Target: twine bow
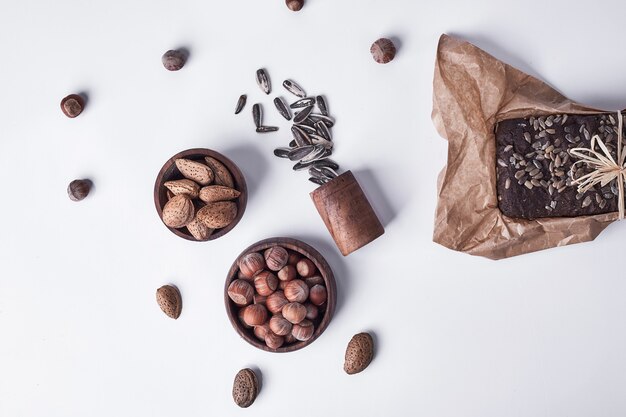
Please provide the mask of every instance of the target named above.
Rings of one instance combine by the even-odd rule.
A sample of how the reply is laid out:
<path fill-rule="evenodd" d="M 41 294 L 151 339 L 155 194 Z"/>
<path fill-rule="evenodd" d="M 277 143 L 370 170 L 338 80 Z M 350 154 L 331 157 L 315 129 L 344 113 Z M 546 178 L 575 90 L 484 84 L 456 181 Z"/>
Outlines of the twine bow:
<path fill-rule="evenodd" d="M 618 121 L 617 163 L 613 158 L 609 150 L 598 135 L 594 135 L 591 140 L 591 148 L 575 148 L 568 151 L 572 156 L 580 159 L 572 165 L 572 169 L 578 164 L 586 164 L 593 171 L 575 180 L 571 170 L 571 176 L 573 183 L 578 184 L 577 192 L 582 193 L 586 192 L 598 184 L 602 187 L 610 183 L 614 180 L 617 180 L 618 194 L 619 201 L 618 203 L 619 219 L 624 219 L 625 215 L 624 192 L 624 184 L 626 180 L 626 150 L 624 150 L 622 145 L 623 137 L 623 123 L 621 111 L 617 111 Z M 597 144 L 599 145 L 601 152 L 595 150 Z"/>

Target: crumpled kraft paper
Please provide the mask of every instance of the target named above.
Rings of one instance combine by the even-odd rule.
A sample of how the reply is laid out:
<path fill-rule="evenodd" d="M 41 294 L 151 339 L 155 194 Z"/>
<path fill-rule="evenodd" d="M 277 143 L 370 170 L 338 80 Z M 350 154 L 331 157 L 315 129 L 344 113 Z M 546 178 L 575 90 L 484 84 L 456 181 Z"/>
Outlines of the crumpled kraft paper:
<path fill-rule="evenodd" d="M 605 111 L 584 106 L 566 98 L 547 84 L 500 61 L 470 43 L 443 34 L 439 42 L 434 75 L 432 120 L 440 135 L 449 141 L 447 164 L 438 177 L 438 201 L 435 218 L 434 241 L 451 249 L 493 259 L 500 259 L 555 247 L 594 240 L 611 223 L 619 218 L 617 213 L 567 218 L 544 218 L 535 220 L 513 219 L 505 216 L 499 211 L 496 188 L 496 151 L 495 124 L 505 119 L 562 113 L 593 114 Z"/>

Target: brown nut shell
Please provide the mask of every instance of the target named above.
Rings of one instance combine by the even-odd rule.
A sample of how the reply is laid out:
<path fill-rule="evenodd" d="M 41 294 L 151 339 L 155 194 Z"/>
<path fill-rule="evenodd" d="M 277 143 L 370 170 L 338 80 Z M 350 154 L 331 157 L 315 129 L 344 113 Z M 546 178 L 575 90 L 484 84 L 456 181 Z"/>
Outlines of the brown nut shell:
<path fill-rule="evenodd" d="M 281 347 L 284 343 L 284 338 L 281 336 L 274 334 L 271 330 L 269 331 L 268 331 L 265 338 L 265 342 L 267 346 L 271 349 L 277 349 Z"/>
<path fill-rule="evenodd" d="M 299 303 L 289 303 L 284 306 L 281 312 L 284 318 L 291 322 L 293 324 L 297 324 L 301 322 L 305 319 L 307 312 L 306 307 Z"/>
<path fill-rule="evenodd" d="M 184 194 L 188 195 L 191 199 L 195 199 L 199 196 L 200 186 L 195 182 L 187 178 L 179 180 L 166 181 L 163 185 L 170 191 L 175 195 Z"/>
<path fill-rule="evenodd" d="M 254 326 L 253 334 L 260 340 L 264 342 L 267 334 L 270 330 L 269 328 L 269 324 L 266 323 L 266 324 Z"/>
<path fill-rule="evenodd" d="M 370 49 L 373 58 L 376 62 L 381 64 L 385 64 L 392 61 L 396 54 L 396 48 L 393 42 L 389 39 L 385 38 L 382 38 L 375 41 L 372 45 Z"/>
<path fill-rule="evenodd" d="M 319 315 L 319 308 L 315 305 L 311 303 L 307 303 L 306 302 L 305 307 L 307 311 L 306 315 L 306 319 L 311 320 L 316 320 Z"/>
<path fill-rule="evenodd" d="M 237 206 L 234 202 L 227 201 L 208 203 L 198 211 L 197 215 L 199 220 L 203 222 L 208 227 L 214 229 L 219 229 L 227 226 L 237 217 Z"/>
<path fill-rule="evenodd" d="M 266 308 L 261 304 L 251 304 L 244 308 L 243 319 L 246 324 L 250 326 L 255 326 L 264 324 L 267 320 L 268 313 Z"/>
<path fill-rule="evenodd" d="M 214 229 L 209 228 L 209 227 L 198 219 L 196 214 L 196 217 L 189 223 L 186 226 L 191 235 L 198 241 L 204 241 L 208 240 L 211 234 L 213 233 Z"/>
<path fill-rule="evenodd" d="M 299 11 L 303 8 L 304 2 L 304 0 L 286 0 L 286 4 L 288 8 L 292 11 Z"/>
<path fill-rule="evenodd" d="M 278 271 L 277 276 L 278 277 L 280 281 L 290 281 L 296 278 L 297 274 L 297 271 L 294 265 L 286 265 Z"/>
<path fill-rule="evenodd" d="M 90 180 L 80 179 L 76 180 L 72 180 L 68 186 L 67 191 L 69 198 L 73 201 L 80 201 L 87 197 L 90 191 L 92 184 Z"/>
<path fill-rule="evenodd" d="M 70 118 L 74 118 L 81 114 L 85 106 L 85 102 L 82 96 L 75 94 L 70 94 L 62 99 L 61 104 L 61 110 L 66 116 Z"/>
<path fill-rule="evenodd" d="M 273 271 L 278 271 L 282 269 L 287 263 L 289 254 L 288 254 L 287 250 L 280 246 L 274 246 L 265 250 L 264 255 L 265 260 L 268 268 Z"/>
<path fill-rule="evenodd" d="M 233 400 L 239 407 L 246 408 L 253 404 L 259 392 L 259 385 L 257 377 L 253 370 L 247 368 L 239 371 L 234 380 L 232 392 Z"/>
<path fill-rule="evenodd" d="M 254 281 L 254 285 L 256 290 L 258 294 L 265 296 L 269 296 L 277 289 L 278 285 L 278 280 L 275 275 L 268 271 L 262 271 L 255 276 Z"/>
<path fill-rule="evenodd" d="M 235 189 L 219 185 L 210 185 L 206 186 L 199 190 L 198 197 L 203 201 L 207 203 L 222 201 L 234 200 L 239 197 L 241 193 Z"/>
<path fill-rule="evenodd" d="M 367 333 L 359 333 L 352 337 L 346 349 L 344 367 L 344 371 L 349 374 L 354 374 L 364 371 L 371 362 L 373 357 L 374 345 L 371 335 Z"/>
<path fill-rule="evenodd" d="M 313 335 L 314 331 L 314 327 L 311 321 L 307 320 L 304 320 L 298 324 L 294 324 L 291 333 L 297 340 L 302 341 L 306 341 L 310 339 Z"/>
<path fill-rule="evenodd" d="M 287 320 L 280 314 L 276 314 L 270 319 L 269 323 L 269 327 L 271 331 L 275 334 L 279 336 L 285 336 L 291 332 L 293 324 Z"/>
<path fill-rule="evenodd" d="M 165 285 L 156 290 L 156 299 L 159 306 L 164 313 L 171 318 L 176 319 L 180 316 L 182 309 L 182 300 L 181 295 L 178 289 L 171 285 Z"/>
<path fill-rule="evenodd" d="M 282 291 L 276 291 L 267 297 L 266 304 L 267 309 L 273 314 L 280 313 L 285 305 L 289 303 L 289 302 Z"/>
<path fill-rule="evenodd" d="M 285 297 L 291 302 L 304 303 L 309 296 L 309 288 L 304 281 L 296 279 L 298 280 L 289 281 L 284 290 Z"/>
<path fill-rule="evenodd" d="M 230 172 L 223 163 L 212 157 L 208 156 L 205 159 L 206 164 L 210 167 L 214 174 L 214 184 L 219 185 L 225 186 L 231 188 L 235 188 L 234 181 L 233 177 Z"/>
<path fill-rule="evenodd" d="M 324 279 L 322 276 L 318 275 L 314 275 L 314 276 L 306 278 L 304 280 L 309 287 L 310 288 L 316 285 L 324 285 L 325 283 Z"/>
<path fill-rule="evenodd" d="M 327 299 L 327 291 L 325 286 L 317 284 L 310 288 L 309 294 L 309 298 L 311 302 L 317 306 L 319 306 L 325 303 Z"/>
<path fill-rule="evenodd" d="M 244 306 L 250 304 L 253 298 L 254 294 L 254 290 L 250 283 L 244 280 L 238 279 L 232 281 L 228 288 L 228 295 L 232 301 L 236 304 L 240 306 Z"/>
<path fill-rule="evenodd" d="M 193 203 L 189 197 L 181 194 L 182 195 L 176 195 L 165 204 L 162 211 L 162 221 L 169 227 L 176 228 L 180 228 L 185 226 L 189 223 L 194 220 L 195 209 Z"/>
<path fill-rule="evenodd" d="M 238 265 L 242 274 L 246 277 L 251 278 L 261 271 L 265 268 L 265 262 L 263 257 L 260 253 L 253 252 L 243 256 L 239 261 Z"/>
<path fill-rule="evenodd" d="M 214 173 L 208 166 L 203 163 L 183 158 L 175 159 L 175 163 L 179 171 L 184 177 L 201 185 L 207 185 L 214 181 Z"/>
<path fill-rule="evenodd" d="M 300 276 L 304 278 L 310 277 L 314 275 L 317 271 L 316 267 L 312 261 L 306 258 L 302 258 L 296 265 L 297 271 Z"/>

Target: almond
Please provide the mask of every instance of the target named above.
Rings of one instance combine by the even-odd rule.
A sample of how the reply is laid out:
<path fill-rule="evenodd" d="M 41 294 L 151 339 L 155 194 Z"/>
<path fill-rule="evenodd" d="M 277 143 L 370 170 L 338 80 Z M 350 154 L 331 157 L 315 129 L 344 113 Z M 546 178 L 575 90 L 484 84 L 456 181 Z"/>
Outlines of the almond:
<path fill-rule="evenodd" d="M 205 164 L 187 159 L 176 159 L 175 163 L 178 169 L 185 178 L 192 180 L 202 185 L 207 185 L 211 183 L 214 178 L 214 174 L 212 170 Z"/>
<path fill-rule="evenodd" d="M 198 197 L 200 188 L 198 184 L 191 180 L 187 179 L 182 179 L 180 180 L 168 181 L 164 183 L 164 186 L 175 195 L 185 194 L 186 195 L 193 199 Z"/>
<path fill-rule="evenodd" d="M 345 355 L 344 370 L 347 374 L 355 374 L 361 372 L 369 365 L 372 360 L 374 347 L 373 340 L 370 334 L 366 333 L 358 333 L 350 341 L 347 347 Z"/>
<path fill-rule="evenodd" d="M 193 220 L 195 210 L 192 200 L 186 195 L 182 194 L 173 196 L 165 205 L 162 212 L 162 220 L 168 227 L 177 228 L 185 226 Z"/>
<path fill-rule="evenodd" d="M 156 293 L 156 299 L 159 306 L 164 313 L 171 318 L 176 319 L 180 316 L 182 308 L 182 299 L 179 290 L 175 287 L 171 285 L 166 285 L 159 288 Z"/>
<path fill-rule="evenodd" d="M 206 156 L 205 160 L 207 164 L 212 170 L 214 174 L 215 180 L 215 184 L 225 186 L 230 188 L 234 188 L 234 182 L 233 178 L 231 174 L 224 164 L 214 158 Z"/>
<path fill-rule="evenodd" d="M 202 221 L 199 220 L 197 216 L 191 222 L 186 225 L 187 229 L 196 240 L 201 241 L 206 241 L 210 236 L 214 230 L 205 225 Z"/>
<path fill-rule="evenodd" d="M 210 228 L 217 229 L 225 227 L 231 223 L 235 218 L 237 214 L 237 206 L 235 203 L 228 201 L 224 201 L 220 202 L 209 203 L 198 211 L 197 218 Z"/>
<path fill-rule="evenodd" d="M 231 200 L 235 199 L 239 197 L 241 193 L 235 189 L 224 186 L 218 185 L 212 185 L 201 188 L 199 192 L 199 198 L 203 201 L 207 203 L 215 202 L 220 201 Z"/>
<path fill-rule="evenodd" d="M 246 408 L 253 404 L 259 392 L 259 385 L 257 377 L 255 373 L 252 369 L 247 368 L 239 371 L 236 376 L 233 385 L 232 395 L 234 401 L 239 407 Z"/>

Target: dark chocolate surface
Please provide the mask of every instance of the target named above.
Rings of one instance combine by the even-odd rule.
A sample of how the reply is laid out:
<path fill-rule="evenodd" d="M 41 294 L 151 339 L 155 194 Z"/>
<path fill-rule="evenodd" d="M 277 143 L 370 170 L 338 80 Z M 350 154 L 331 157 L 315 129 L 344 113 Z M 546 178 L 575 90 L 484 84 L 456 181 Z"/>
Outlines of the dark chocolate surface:
<path fill-rule="evenodd" d="M 572 182 L 571 165 L 577 160 L 569 155 L 568 150 L 579 147 L 590 148 L 592 137 L 598 134 L 616 159 L 617 133 L 617 113 L 605 113 L 595 115 L 556 115 L 504 120 L 496 126 L 496 147 L 497 191 L 500 210 L 509 217 L 532 219 L 547 217 L 570 217 L 614 212 L 618 210 L 617 186 L 614 181 L 604 187 L 597 186 L 581 195 L 577 191 L 577 185 Z M 577 163 L 573 175 L 577 178 L 591 171 L 585 166 Z"/>

